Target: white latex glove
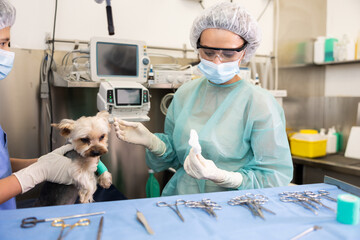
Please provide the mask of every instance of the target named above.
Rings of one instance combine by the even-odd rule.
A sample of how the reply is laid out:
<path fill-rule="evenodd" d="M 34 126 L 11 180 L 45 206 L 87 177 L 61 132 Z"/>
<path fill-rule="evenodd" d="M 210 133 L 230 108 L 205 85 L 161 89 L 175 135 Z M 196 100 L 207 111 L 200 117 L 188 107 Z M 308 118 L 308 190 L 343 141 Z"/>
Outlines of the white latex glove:
<path fill-rule="evenodd" d="M 192 147 L 189 154 L 186 158 L 184 164 L 184 168 L 187 174 L 197 179 L 205 179 L 210 180 L 214 182 L 218 185 L 226 188 L 230 188 L 237 189 L 241 185 L 243 178 L 241 174 L 242 173 L 226 171 L 218 168 L 213 161 L 205 159 L 201 154 L 195 154 Z"/>
<path fill-rule="evenodd" d="M 164 142 L 160 140 L 157 136 L 152 133 L 142 124 L 138 122 L 130 122 L 114 118 L 115 131 L 118 138 L 129 143 L 138 144 L 143 146 L 147 148 L 155 154 L 160 156 L 164 154 L 166 150 L 166 146 Z"/>
<path fill-rule="evenodd" d="M 38 161 L 23 169 L 19 171 L 14 173 L 20 183 L 22 189 L 22 193 L 24 193 L 31 189 L 36 185 L 44 181 L 47 181 L 56 183 L 69 185 L 74 183 L 71 174 L 73 169 L 72 166 L 72 160 L 63 155 L 67 152 L 73 150 L 73 146 L 71 144 L 67 144 L 39 158 Z"/>

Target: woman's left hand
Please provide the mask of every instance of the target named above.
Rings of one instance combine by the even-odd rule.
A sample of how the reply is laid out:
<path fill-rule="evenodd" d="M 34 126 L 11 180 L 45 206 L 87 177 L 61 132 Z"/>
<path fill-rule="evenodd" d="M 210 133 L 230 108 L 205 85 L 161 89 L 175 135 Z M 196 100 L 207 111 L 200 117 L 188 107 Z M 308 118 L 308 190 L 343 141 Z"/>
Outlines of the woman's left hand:
<path fill-rule="evenodd" d="M 187 174 L 194 178 L 199 179 L 203 179 L 210 180 L 222 187 L 236 189 L 240 186 L 243 180 L 242 174 L 238 172 L 234 172 L 223 170 L 218 168 L 212 160 L 208 160 L 204 158 L 201 154 L 195 154 L 192 148 L 189 153 L 184 162 L 184 168 Z"/>
<path fill-rule="evenodd" d="M 195 154 L 193 150 L 194 149 L 191 149 L 188 156 L 186 158 L 184 164 L 184 168 L 188 175 L 189 175 L 197 179 L 205 179 L 210 180 L 216 182 L 221 182 L 225 179 L 224 174 L 220 169 L 216 167 L 215 163 L 211 160 L 208 160 L 204 158 L 201 154 Z"/>

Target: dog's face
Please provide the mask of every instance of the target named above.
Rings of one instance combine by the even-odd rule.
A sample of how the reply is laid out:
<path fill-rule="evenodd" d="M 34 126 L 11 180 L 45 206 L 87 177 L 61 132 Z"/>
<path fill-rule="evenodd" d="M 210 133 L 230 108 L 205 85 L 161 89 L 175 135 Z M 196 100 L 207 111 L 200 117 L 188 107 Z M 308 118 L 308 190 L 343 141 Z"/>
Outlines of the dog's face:
<path fill-rule="evenodd" d="M 100 156 L 108 152 L 108 134 L 110 130 L 110 125 L 108 122 L 109 113 L 105 111 L 101 111 L 95 117 L 82 117 L 75 121 L 68 119 L 64 119 L 58 124 L 53 124 L 51 125 L 60 129 L 60 134 L 69 140 L 70 143 L 72 143 L 74 150 L 84 157 L 95 157 Z"/>

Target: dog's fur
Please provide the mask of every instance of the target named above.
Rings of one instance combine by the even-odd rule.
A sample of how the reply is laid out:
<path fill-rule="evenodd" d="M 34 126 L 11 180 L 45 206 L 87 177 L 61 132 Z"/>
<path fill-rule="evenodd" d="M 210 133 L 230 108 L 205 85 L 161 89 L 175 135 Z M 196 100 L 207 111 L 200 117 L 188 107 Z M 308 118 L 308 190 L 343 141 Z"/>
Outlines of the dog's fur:
<path fill-rule="evenodd" d="M 108 134 L 110 130 L 110 125 L 108 121 L 109 112 L 103 111 L 92 117 L 82 117 L 77 120 L 64 119 L 58 124 L 51 124 L 60 130 L 60 134 L 67 139 L 67 141 L 73 145 L 74 150 L 64 154 L 73 160 L 71 168 L 68 170 L 74 181 L 74 185 L 66 185 L 46 182 L 43 187 L 36 205 L 41 206 L 71 204 L 75 203 L 78 196 L 81 203 L 93 202 L 93 195 L 96 190 L 97 181 L 104 188 L 109 188 L 112 183 L 112 177 L 110 173 L 106 171 L 97 178 L 95 174 L 100 156 L 108 152 Z"/>

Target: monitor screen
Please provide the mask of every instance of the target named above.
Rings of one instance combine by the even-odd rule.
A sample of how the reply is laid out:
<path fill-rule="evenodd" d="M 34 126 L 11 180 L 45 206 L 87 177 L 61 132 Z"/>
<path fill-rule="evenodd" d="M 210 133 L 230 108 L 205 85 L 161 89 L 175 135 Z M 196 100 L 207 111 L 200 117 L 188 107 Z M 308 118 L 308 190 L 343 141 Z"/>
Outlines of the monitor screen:
<path fill-rule="evenodd" d="M 132 76 L 136 77 L 138 74 L 137 66 L 138 60 L 138 49 L 137 45 L 127 44 L 112 43 L 102 42 L 96 42 L 97 64 L 97 76 Z"/>
<path fill-rule="evenodd" d="M 141 96 L 142 90 L 137 88 L 136 89 L 130 88 L 119 88 L 121 89 L 116 89 L 116 105 L 123 105 L 121 106 L 128 105 L 137 105 L 137 106 L 141 105 Z"/>

